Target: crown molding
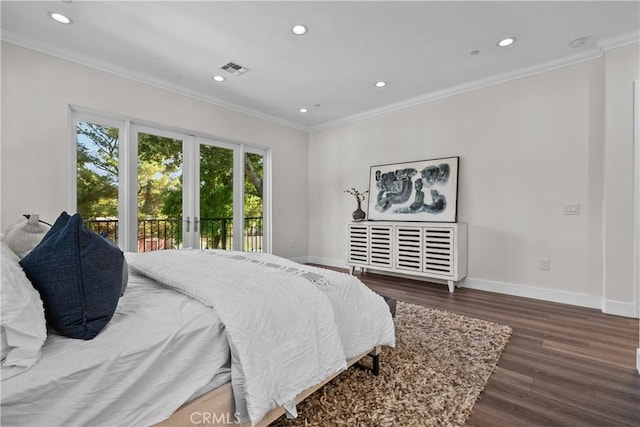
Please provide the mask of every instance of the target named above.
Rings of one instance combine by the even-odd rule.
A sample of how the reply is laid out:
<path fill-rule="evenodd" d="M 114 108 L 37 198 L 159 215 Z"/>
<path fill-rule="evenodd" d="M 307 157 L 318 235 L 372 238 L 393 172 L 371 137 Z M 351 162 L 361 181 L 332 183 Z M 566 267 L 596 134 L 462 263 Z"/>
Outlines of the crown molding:
<path fill-rule="evenodd" d="M 175 85 L 163 80 L 139 73 L 104 62 L 89 59 L 66 50 L 57 49 L 29 38 L 23 37 L 11 31 L 3 29 L 1 33 L 1 40 L 17 46 L 78 64 L 127 79 L 164 90 L 233 111 L 294 129 L 307 132 L 309 127 L 292 122 L 252 109 L 196 93 L 187 88 Z"/>
<path fill-rule="evenodd" d="M 640 42 L 640 32 L 630 32 L 618 36 L 602 40 L 598 42 L 598 45 L 605 51 L 622 47 L 635 43 Z"/>
<path fill-rule="evenodd" d="M 340 119 L 309 127 L 309 132 L 315 132 L 383 114 L 392 112 L 466 92 L 549 71 L 577 64 L 602 57 L 606 51 L 626 46 L 640 42 L 640 32 L 630 32 L 618 36 L 602 40 L 592 44 L 590 48 L 571 56 L 502 74 L 495 75 L 485 79 L 481 79 L 450 87 L 446 89 L 430 93 L 385 106 L 377 109 L 370 110 Z"/>
<path fill-rule="evenodd" d="M 412 98 L 376 109 L 370 110 L 340 119 L 315 126 L 309 128 L 309 132 L 315 132 L 376 116 L 389 113 L 463 93 L 499 84 L 529 76 L 566 67 L 602 57 L 604 52 L 598 44 L 594 44 L 589 48 L 577 54 L 560 59 L 547 62 L 505 73 L 494 75 L 484 79 L 480 79 L 458 85 Z"/>
<path fill-rule="evenodd" d="M 640 34 L 636 32 L 627 33 L 595 43 L 577 54 L 513 71 L 492 76 L 457 85 L 441 90 L 425 94 L 375 109 L 369 110 L 353 115 L 309 127 L 282 119 L 265 113 L 235 104 L 222 101 L 173 84 L 106 63 L 88 59 L 66 50 L 55 49 L 34 40 L 25 38 L 7 30 L 2 30 L 1 39 L 15 45 L 82 65 L 101 71 L 185 96 L 223 108 L 297 130 L 308 132 L 314 132 L 389 113 L 463 93 L 550 71 L 595 59 L 601 58 L 606 51 L 629 45 L 640 41 Z"/>

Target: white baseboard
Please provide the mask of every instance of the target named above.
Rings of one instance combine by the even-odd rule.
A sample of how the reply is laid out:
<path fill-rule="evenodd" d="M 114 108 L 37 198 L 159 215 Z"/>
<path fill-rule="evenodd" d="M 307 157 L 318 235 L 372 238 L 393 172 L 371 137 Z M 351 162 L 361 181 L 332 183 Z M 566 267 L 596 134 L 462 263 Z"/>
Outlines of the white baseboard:
<path fill-rule="evenodd" d="M 618 301 L 610 300 L 603 300 L 601 309 L 603 313 L 633 318 L 638 318 L 638 313 L 636 313 L 636 309 L 635 304 Z"/>
<path fill-rule="evenodd" d="M 305 256 L 301 257 L 289 258 L 289 260 L 300 264 L 304 264 L 309 263 L 309 258 L 308 256 Z"/>
<path fill-rule="evenodd" d="M 636 318 L 635 305 L 631 303 L 601 299 L 601 297 L 587 294 L 532 286 L 480 279 L 468 277 L 462 281 L 461 286 L 468 288 L 516 296 L 585 307 L 598 309 L 607 314 Z M 339 268 L 348 268 L 344 260 L 338 259 L 309 256 L 293 259 L 300 263 L 310 263 Z M 419 280 L 426 280 L 431 282 L 440 283 L 438 280 L 425 278 L 406 276 L 402 276 Z M 397 276 L 397 274 L 387 273 L 370 269 L 368 269 L 377 274 L 383 274 Z"/>
<path fill-rule="evenodd" d="M 340 259 L 325 258 L 321 257 L 309 256 L 307 262 L 309 263 L 322 265 L 337 268 L 348 268 L 348 267 L 345 261 Z"/>
<path fill-rule="evenodd" d="M 636 354 L 636 368 L 639 374 L 640 374 L 640 348 L 638 348 Z"/>
<path fill-rule="evenodd" d="M 557 290 L 553 289 L 536 287 L 528 285 L 523 285 L 472 278 L 466 278 L 462 283 L 462 287 L 523 297 L 548 301 L 585 307 L 594 308 L 601 308 L 602 304 L 601 298 L 596 296 L 581 293 Z"/>

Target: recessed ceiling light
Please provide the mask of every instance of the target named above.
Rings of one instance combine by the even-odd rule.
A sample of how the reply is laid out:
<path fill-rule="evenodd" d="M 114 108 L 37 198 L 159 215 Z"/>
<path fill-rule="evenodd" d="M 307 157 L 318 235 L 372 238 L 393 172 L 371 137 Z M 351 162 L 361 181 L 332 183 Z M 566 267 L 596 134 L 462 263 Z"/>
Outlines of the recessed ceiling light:
<path fill-rule="evenodd" d="M 481 52 L 478 50 L 474 50 L 470 52 L 470 55 L 474 56 L 479 54 Z"/>
<path fill-rule="evenodd" d="M 379 81 L 377 82 L 376 82 L 375 86 L 379 88 L 385 87 L 388 84 L 384 81 Z"/>
<path fill-rule="evenodd" d="M 213 79 L 217 82 L 224 82 L 225 80 L 226 79 L 222 76 L 217 75 L 213 76 Z"/>
<path fill-rule="evenodd" d="M 301 108 L 298 110 L 302 113 L 306 113 L 308 112 L 307 108 Z"/>
<path fill-rule="evenodd" d="M 499 41 L 497 44 L 500 47 L 506 47 L 511 45 L 515 43 L 516 39 L 516 37 L 508 37 Z"/>
<path fill-rule="evenodd" d="M 581 37 L 571 41 L 569 44 L 572 48 L 579 48 L 583 46 L 587 43 L 589 39 L 586 37 Z"/>
<path fill-rule="evenodd" d="M 305 26 L 301 24 L 297 24 L 292 27 L 292 32 L 297 35 L 303 35 L 307 33 L 308 32 L 308 28 Z"/>
<path fill-rule="evenodd" d="M 48 12 L 48 16 L 57 22 L 64 24 L 71 24 L 74 22 L 70 18 L 60 13 L 56 12 Z"/>

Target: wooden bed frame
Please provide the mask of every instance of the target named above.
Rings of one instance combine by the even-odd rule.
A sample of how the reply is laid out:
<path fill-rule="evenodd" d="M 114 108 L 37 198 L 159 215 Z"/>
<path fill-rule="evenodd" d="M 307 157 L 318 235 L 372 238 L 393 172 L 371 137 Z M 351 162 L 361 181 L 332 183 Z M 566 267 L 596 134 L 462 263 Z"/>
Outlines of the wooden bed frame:
<path fill-rule="evenodd" d="M 240 424 L 236 424 L 234 415 L 235 409 L 231 384 L 227 383 L 220 387 L 180 407 L 171 417 L 154 426 L 157 427 L 186 427 L 207 425 L 222 426 L 234 426 L 251 427 L 250 421 Z M 295 399 L 297 405 L 310 395 L 344 371 L 340 371 L 326 378 L 320 383 L 301 392 Z M 377 346 L 370 351 L 347 361 L 347 367 L 351 367 L 365 357 L 370 356 L 374 358 L 374 371 L 376 375 L 378 359 L 381 347 Z M 283 407 L 276 407 L 267 413 L 257 425 L 259 427 L 267 426 L 285 413 Z"/>

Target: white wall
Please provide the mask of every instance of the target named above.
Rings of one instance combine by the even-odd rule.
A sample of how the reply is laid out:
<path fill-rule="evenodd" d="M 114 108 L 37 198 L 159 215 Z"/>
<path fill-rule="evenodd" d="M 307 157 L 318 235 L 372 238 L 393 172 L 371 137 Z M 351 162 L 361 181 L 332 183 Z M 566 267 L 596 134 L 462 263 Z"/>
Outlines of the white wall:
<path fill-rule="evenodd" d="M 282 256 L 344 266 L 345 246 L 345 225 L 355 207 L 354 199 L 341 191 L 351 186 L 366 190 L 370 165 L 460 155 L 459 220 L 469 223 L 469 279 L 465 285 L 602 308 L 607 312 L 630 315 L 633 310 L 632 215 L 632 81 L 638 78 L 638 44 L 607 52 L 604 58 L 458 95 L 309 134 L 190 98 L 26 49 L 2 43 L 1 222 L 3 229 L 25 212 L 40 212 L 43 218 L 53 218 L 68 206 L 69 152 L 68 105 L 74 105 L 207 134 L 218 138 L 273 148 L 273 251 Z M 581 216 L 564 216 L 564 203 L 580 203 Z M 551 271 L 537 269 L 539 258 L 551 259 Z"/>
<path fill-rule="evenodd" d="M 610 152 L 610 138 L 605 126 L 613 121 L 604 111 L 610 101 L 625 113 L 615 122 L 624 129 L 623 146 L 633 125 L 625 101 L 605 91 L 615 77 L 604 76 L 613 65 L 607 63 L 609 55 L 616 57 L 615 70 L 624 69 L 626 79 L 637 58 L 627 52 L 639 49 L 636 44 L 621 54 L 609 51 L 604 58 L 504 83 L 312 133 L 309 140 L 310 174 L 309 216 L 310 220 L 309 251 L 311 261 L 344 266 L 345 248 L 345 225 L 355 207 L 354 199 L 341 191 L 353 186 L 362 190 L 368 188 L 369 167 L 373 165 L 460 155 L 458 219 L 469 224 L 469 257 L 467 286 L 601 308 L 603 299 L 603 193 L 615 191 L 619 182 L 632 173 L 631 160 L 615 164 L 616 179 L 604 180 L 603 154 Z M 626 277 L 632 266 L 628 254 L 632 253 L 632 241 L 621 237 L 626 232 L 631 235 L 631 204 L 621 204 L 621 214 L 606 220 L 610 238 L 616 241 L 607 246 L 607 260 L 620 254 L 624 268 L 606 296 L 621 303 L 613 308 L 622 314 L 633 305 L 632 276 Z M 580 216 L 563 215 L 563 205 L 568 203 L 581 205 Z M 539 271 L 539 259 L 550 259 L 551 270 Z M 615 148 L 621 156 L 628 151 Z"/>
<path fill-rule="evenodd" d="M 272 148 L 273 182 L 273 253 L 290 258 L 305 256 L 308 248 L 307 235 L 308 224 L 307 207 L 307 162 L 308 156 L 307 133 L 289 128 L 226 109 L 201 101 L 9 44 L 2 43 L 2 136 L 1 159 L 2 194 L 1 221 L 2 229 L 16 220 L 24 213 L 39 212 L 42 218 L 54 220 L 61 211 L 68 208 L 69 149 L 68 109 L 71 105 L 113 113 L 123 116 L 203 133 L 225 140 L 231 140 Z"/>

